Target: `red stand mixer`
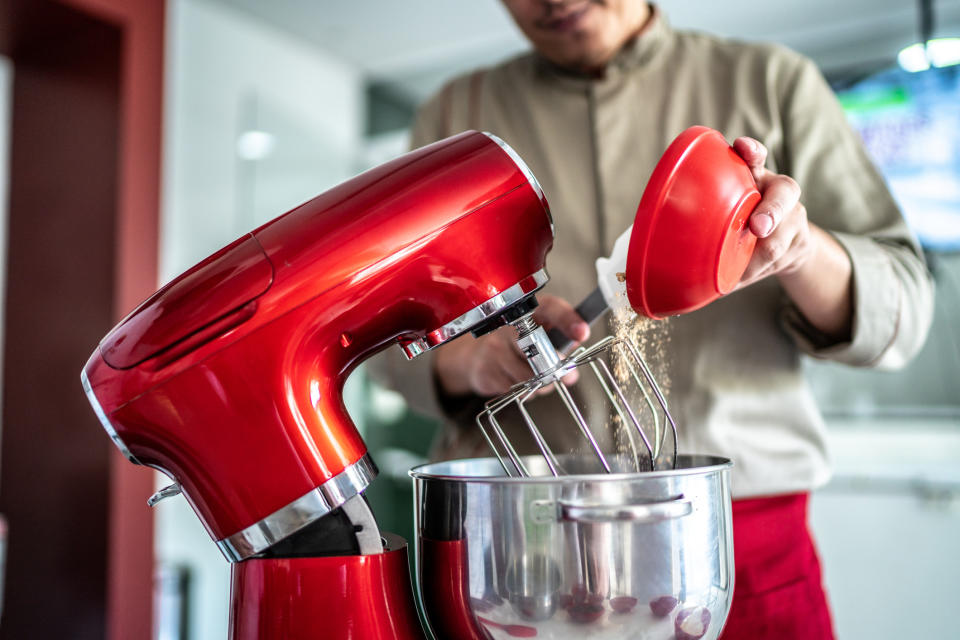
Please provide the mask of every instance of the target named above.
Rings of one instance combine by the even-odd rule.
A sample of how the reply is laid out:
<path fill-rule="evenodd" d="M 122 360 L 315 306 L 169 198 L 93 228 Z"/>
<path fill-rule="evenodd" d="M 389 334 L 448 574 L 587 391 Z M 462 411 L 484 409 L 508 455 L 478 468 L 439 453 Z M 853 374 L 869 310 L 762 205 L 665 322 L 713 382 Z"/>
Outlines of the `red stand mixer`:
<path fill-rule="evenodd" d="M 522 160 L 503 142 L 487 133 L 467 132 L 409 153 L 349 180 L 242 237 L 169 283 L 136 309 L 105 337 L 82 370 L 82 384 L 106 431 L 130 462 L 156 468 L 175 482 L 151 498 L 151 502 L 182 492 L 232 567 L 231 637 L 235 640 L 259 638 L 396 639 L 424 638 L 413 601 L 404 540 L 380 531 L 362 493 L 378 472 L 341 398 L 344 382 L 359 362 L 396 342 L 410 358 L 464 334 L 480 335 L 509 322 L 522 330 L 530 363 L 545 355 L 546 334 L 529 319 L 536 304 L 533 294 L 546 283 L 545 258 L 553 243 L 553 226 L 545 196 Z M 463 620 L 463 638 L 490 638 L 473 620 Z"/>

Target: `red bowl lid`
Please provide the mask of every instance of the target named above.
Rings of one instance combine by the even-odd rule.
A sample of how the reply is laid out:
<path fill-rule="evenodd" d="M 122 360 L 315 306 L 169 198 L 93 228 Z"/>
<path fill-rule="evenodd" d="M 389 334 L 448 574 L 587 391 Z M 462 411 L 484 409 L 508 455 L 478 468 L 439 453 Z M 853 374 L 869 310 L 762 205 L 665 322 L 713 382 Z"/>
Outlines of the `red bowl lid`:
<path fill-rule="evenodd" d="M 716 130 L 696 125 L 684 131 L 671 143 L 654 169 L 639 204 L 628 251 L 626 277 L 628 300 L 636 312 L 655 318 L 685 313 L 701 307 L 732 290 L 739 281 L 749 262 L 757 239 L 747 226 L 749 215 L 761 198 L 748 166 Z"/>

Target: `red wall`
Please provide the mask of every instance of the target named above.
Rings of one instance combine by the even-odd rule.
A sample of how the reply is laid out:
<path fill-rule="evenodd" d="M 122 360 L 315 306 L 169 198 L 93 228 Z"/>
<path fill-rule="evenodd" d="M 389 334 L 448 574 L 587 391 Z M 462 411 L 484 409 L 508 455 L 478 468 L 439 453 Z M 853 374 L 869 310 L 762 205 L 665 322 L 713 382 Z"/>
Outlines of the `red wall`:
<path fill-rule="evenodd" d="M 153 564 L 152 515 L 144 502 L 153 489 L 153 472 L 126 463 L 103 432 L 79 388 L 79 370 L 105 331 L 156 287 L 161 147 L 164 3 L 160 0 L 5 0 L 0 5 L 0 48 L 14 63 L 7 281 L 4 342 L 2 440 L 0 447 L 0 510 L 10 523 L 4 610 L 0 626 L 1 638 L 150 638 Z"/>

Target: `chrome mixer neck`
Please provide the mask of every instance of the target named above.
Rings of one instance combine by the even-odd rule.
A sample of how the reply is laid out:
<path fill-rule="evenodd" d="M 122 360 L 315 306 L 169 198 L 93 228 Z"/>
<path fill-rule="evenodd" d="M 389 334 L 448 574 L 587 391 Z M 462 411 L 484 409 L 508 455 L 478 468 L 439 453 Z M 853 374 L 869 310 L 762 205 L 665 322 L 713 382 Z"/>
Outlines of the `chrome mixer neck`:
<path fill-rule="evenodd" d="M 518 333 L 516 342 L 521 352 L 526 358 L 536 378 L 540 378 L 557 370 L 562 358 L 550 340 L 545 330 L 532 317 L 531 312 L 512 322 Z"/>

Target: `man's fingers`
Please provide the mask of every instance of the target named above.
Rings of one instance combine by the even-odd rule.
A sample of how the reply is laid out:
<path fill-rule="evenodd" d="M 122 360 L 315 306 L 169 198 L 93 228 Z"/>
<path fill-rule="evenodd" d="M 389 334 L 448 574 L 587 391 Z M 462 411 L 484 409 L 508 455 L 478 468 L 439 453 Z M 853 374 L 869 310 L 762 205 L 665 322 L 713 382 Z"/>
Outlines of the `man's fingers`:
<path fill-rule="evenodd" d="M 773 232 L 766 237 L 758 240 L 750 261 L 737 287 L 745 286 L 788 268 L 804 255 L 804 250 L 809 241 L 805 206 L 798 202 L 787 216 L 780 221 Z"/>
<path fill-rule="evenodd" d="M 750 230 L 759 238 L 765 238 L 771 235 L 780 224 L 786 212 L 792 211 L 799 201 L 800 195 L 800 189 L 798 185 L 792 178 L 782 175 L 775 175 L 768 180 L 761 200 L 751 215 L 749 222 Z"/>
<path fill-rule="evenodd" d="M 768 153 L 766 147 L 756 140 L 749 137 L 740 137 L 735 140 L 733 144 L 733 148 L 749 167 L 754 178 L 759 184 L 764 176 L 765 172 L 764 167 Z"/>
<path fill-rule="evenodd" d="M 575 384 L 579 379 L 579 369 L 573 369 L 562 378 L 562 383 L 568 386 Z"/>
<path fill-rule="evenodd" d="M 533 371 L 523 356 L 518 355 L 505 359 L 500 363 L 504 372 L 511 380 L 513 384 L 524 381 L 533 376 Z"/>
<path fill-rule="evenodd" d="M 504 394 L 512 387 L 514 383 L 503 370 L 495 371 L 488 372 L 478 380 L 475 388 L 478 394 L 485 397 L 496 396 Z"/>
<path fill-rule="evenodd" d="M 517 382 L 530 377 L 530 370 L 516 343 L 516 332 L 511 326 L 503 326 L 490 334 L 481 338 L 486 341 L 486 350 L 482 357 L 487 363 L 486 369 L 488 374 L 506 382 L 507 388 Z"/>
<path fill-rule="evenodd" d="M 540 303 L 534 314 L 534 319 L 548 329 L 556 328 L 563 332 L 568 338 L 577 342 L 582 342 L 588 339 L 590 332 L 588 325 L 569 302 L 558 297 L 545 294 L 540 297 Z"/>

